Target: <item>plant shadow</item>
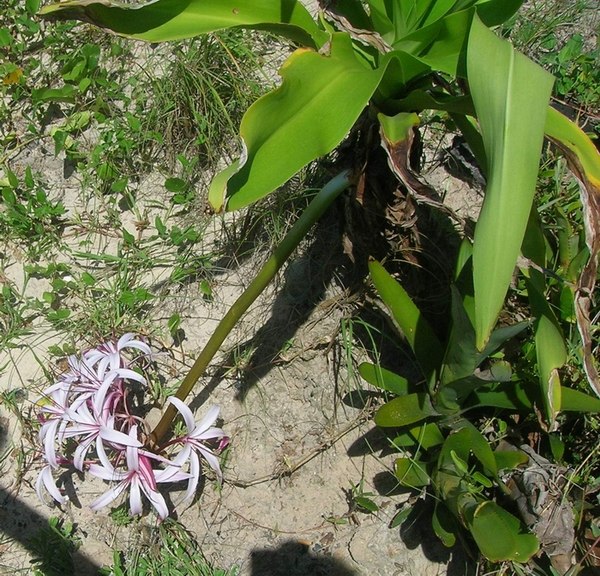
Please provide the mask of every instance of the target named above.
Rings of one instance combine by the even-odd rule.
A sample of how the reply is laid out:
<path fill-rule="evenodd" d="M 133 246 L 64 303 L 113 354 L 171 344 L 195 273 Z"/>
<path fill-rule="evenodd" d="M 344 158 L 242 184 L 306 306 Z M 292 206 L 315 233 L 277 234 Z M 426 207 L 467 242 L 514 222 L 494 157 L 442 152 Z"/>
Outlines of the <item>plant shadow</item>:
<path fill-rule="evenodd" d="M 251 561 L 250 576 L 358 576 L 359 573 L 340 560 L 325 555 L 312 552 L 307 544 L 297 541 L 287 541 L 273 549 L 256 549 L 251 552 Z"/>
<path fill-rule="evenodd" d="M 0 508 L 2 512 L 0 516 L 0 530 L 4 536 L 11 540 L 19 542 L 30 554 L 36 554 L 36 548 L 33 542 L 34 537 L 48 524 L 47 519 L 41 514 L 5 489 L 0 488 Z M 95 576 L 99 574 L 100 568 L 94 561 L 80 551 L 76 550 L 72 553 L 73 569 L 72 575 L 83 576 Z M 19 571 L 15 567 L 15 572 Z"/>

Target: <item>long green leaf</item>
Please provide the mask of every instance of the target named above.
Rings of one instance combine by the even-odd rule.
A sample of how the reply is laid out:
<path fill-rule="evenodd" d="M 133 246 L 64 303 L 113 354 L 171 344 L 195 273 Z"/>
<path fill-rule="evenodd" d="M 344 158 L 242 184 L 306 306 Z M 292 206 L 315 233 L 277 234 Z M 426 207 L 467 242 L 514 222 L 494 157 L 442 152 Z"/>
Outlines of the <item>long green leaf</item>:
<path fill-rule="evenodd" d="M 382 265 L 374 261 L 369 263 L 369 267 L 371 278 L 381 297 L 411 347 L 428 383 L 432 381 L 440 367 L 443 356 L 443 347 L 429 324 L 401 285 L 389 275 Z"/>
<path fill-rule="evenodd" d="M 255 28 L 270 31 L 309 46 L 319 47 L 328 40 L 328 35 L 320 29 L 299 0 L 158 0 L 140 5 L 129 5 L 109 0 L 68 0 L 41 8 L 40 15 L 47 18 L 78 19 L 112 31 L 124 36 L 150 42 L 177 40 L 233 27 Z"/>
<path fill-rule="evenodd" d="M 600 254 L 600 154 L 590 139 L 579 127 L 555 110 L 549 108 L 546 123 L 546 134 L 561 148 L 567 159 L 569 166 L 580 182 L 580 194 L 584 217 L 586 244 L 589 251 L 589 259 L 578 277 L 575 293 L 575 310 L 578 328 L 581 336 L 584 368 L 589 384 L 598 396 L 600 396 L 600 373 L 594 349 L 592 333 L 592 297 L 595 288 Z"/>
<path fill-rule="evenodd" d="M 469 398 L 469 407 L 479 407 L 483 406 L 500 408 L 515 411 L 522 411 L 527 412 L 532 410 L 535 403 L 540 401 L 536 390 L 530 386 L 525 386 L 520 382 L 509 382 L 511 383 L 490 384 L 479 387 Z M 561 399 L 561 410 L 588 413 L 600 413 L 600 399 L 588 395 L 582 392 L 563 386 L 560 393 Z"/>
<path fill-rule="evenodd" d="M 534 336 L 538 370 L 540 381 L 543 415 L 543 424 L 547 429 L 553 430 L 556 416 L 560 410 L 560 394 L 561 390 L 558 369 L 562 367 L 567 359 L 567 352 L 564 338 L 558 322 L 545 296 L 546 288 L 546 279 L 541 271 L 532 266 L 525 271 L 527 290 L 532 312 L 535 318 L 534 327 Z M 522 246 L 522 254 L 542 269 L 546 267 L 546 246 L 541 224 L 537 216 L 537 211 L 532 209 Z"/>
<path fill-rule="evenodd" d="M 375 387 L 391 392 L 399 396 L 405 395 L 409 393 L 409 384 L 407 379 L 397 374 L 378 365 L 364 362 L 360 364 L 358 368 L 360 374 L 362 378 Z"/>
<path fill-rule="evenodd" d="M 552 85 L 552 77 L 531 61 L 515 51 L 509 43 L 499 38 L 475 17 L 472 24 L 467 51 L 467 74 L 488 161 L 488 184 L 484 202 L 475 231 L 473 255 L 473 266 L 475 299 L 476 339 L 478 349 L 483 349 L 495 324 L 506 294 L 519 253 L 533 199 L 546 119 L 546 111 Z"/>

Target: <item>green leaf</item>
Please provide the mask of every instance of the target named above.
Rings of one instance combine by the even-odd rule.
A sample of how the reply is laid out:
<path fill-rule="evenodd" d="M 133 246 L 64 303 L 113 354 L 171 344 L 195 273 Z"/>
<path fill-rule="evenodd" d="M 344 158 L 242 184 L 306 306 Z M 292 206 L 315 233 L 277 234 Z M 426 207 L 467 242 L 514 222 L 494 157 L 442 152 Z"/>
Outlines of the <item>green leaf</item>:
<path fill-rule="evenodd" d="M 497 450 L 493 452 L 496 462 L 497 470 L 512 470 L 523 464 L 527 463 L 529 459 L 526 453 L 520 450 L 502 451 Z"/>
<path fill-rule="evenodd" d="M 127 5 L 109 0 L 68 0 L 57 4 L 53 4 L 42 8 L 40 15 L 47 18 L 78 19 L 112 31 L 121 35 L 150 42 L 160 42 L 187 38 L 232 27 L 254 28 L 273 32 L 303 44 L 319 47 L 327 40 L 327 34 L 321 30 L 299 0 L 158 0 L 140 5 Z"/>
<path fill-rule="evenodd" d="M 486 406 L 506 409 L 516 411 L 531 411 L 535 403 L 540 401 L 537 390 L 530 386 L 524 387 L 522 382 L 512 382 L 508 383 L 492 384 L 479 387 L 469 398 L 469 405 L 473 407 Z M 561 410 L 588 413 L 600 413 L 600 399 L 570 388 L 561 386 Z"/>
<path fill-rule="evenodd" d="M 526 562 L 539 550 L 539 542 L 535 536 L 526 532 L 520 521 L 494 502 L 487 501 L 480 504 L 475 511 L 473 518 L 469 523 L 470 530 L 480 550 L 485 557 L 494 562 L 509 561 Z"/>
<path fill-rule="evenodd" d="M 578 175 L 596 189 L 600 188 L 600 153 L 588 136 L 580 127 L 552 107 L 548 107 L 545 125 L 545 134 L 564 150 L 571 153 L 570 158 L 576 162 Z"/>
<path fill-rule="evenodd" d="M 443 356 L 443 347 L 430 326 L 409 296 L 399 283 L 394 280 L 378 262 L 373 261 L 368 264 L 371 278 L 381 297 L 412 349 L 427 381 L 432 381 L 441 364 Z"/>
<path fill-rule="evenodd" d="M 399 427 L 406 426 L 438 414 L 431 404 L 428 393 L 415 393 L 393 399 L 382 406 L 375 415 L 374 420 L 378 426 L 387 427 Z"/>
<path fill-rule="evenodd" d="M 402 50 L 418 58 L 433 69 L 455 75 L 464 67 L 462 60 L 464 60 L 465 48 L 473 15 L 473 10 L 467 9 L 449 15 L 408 35 L 397 40 L 393 45 L 394 50 Z"/>
<path fill-rule="evenodd" d="M 433 513 L 432 522 L 432 526 L 435 533 L 446 547 L 453 547 L 456 543 L 456 532 L 458 528 L 456 521 L 447 508 L 443 503 L 437 502 Z"/>
<path fill-rule="evenodd" d="M 244 156 L 239 162 L 240 169 L 228 180 L 226 209 L 233 210 L 246 206 L 276 189 L 310 162 L 334 149 L 346 135 L 363 111 L 385 74 L 392 70 L 398 82 L 405 83 L 430 69 L 407 55 L 395 52 L 387 54 L 379 68 L 374 69 L 355 52 L 350 36 L 336 32 L 332 37 L 329 54 L 323 54 L 301 48 L 289 57 L 280 70 L 283 81 L 279 88 L 261 98 L 250 107 L 243 118 L 240 130 L 244 145 Z M 211 197 L 219 204 L 221 184 L 211 191 Z"/>
<path fill-rule="evenodd" d="M 427 464 L 413 459 L 405 458 L 398 458 L 395 463 L 395 474 L 401 485 L 412 488 L 416 488 L 426 486 L 430 483 L 430 476 L 427 470 Z"/>
<path fill-rule="evenodd" d="M 490 356 L 499 350 L 507 342 L 519 334 L 530 325 L 529 321 L 525 320 L 512 325 L 500 327 L 493 331 L 485 348 L 478 356 L 477 361 L 478 366 Z"/>
<path fill-rule="evenodd" d="M 404 523 L 410 515 L 414 509 L 410 506 L 406 506 L 397 512 L 394 516 L 389 526 L 390 530 L 398 527 Z"/>
<path fill-rule="evenodd" d="M 440 378 L 442 386 L 451 382 L 471 376 L 476 368 L 478 355 L 475 345 L 475 333 L 471 322 L 464 308 L 461 296 L 455 286 L 451 286 L 451 311 L 452 323 Z"/>
<path fill-rule="evenodd" d="M 369 513 L 376 513 L 379 509 L 378 505 L 369 498 L 362 496 L 355 496 L 354 499 L 355 504 L 360 508 Z"/>
<path fill-rule="evenodd" d="M 388 66 L 412 59 L 406 55 L 388 54 L 382 66 L 374 70 L 358 56 L 348 35 L 341 33 L 332 34 L 329 54 L 322 54 L 306 49 L 299 49 L 290 56 L 280 70 L 283 85 L 256 101 L 247 111 L 242 121 L 240 131 L 244 146 L 243 158 L 239 163 L 240 170 L 230 178 L 227 185 L 227 209 L 234 210 L 248 205 L 273 191 L 313 160 L 328 153 L 338 145 L 354 124 L 378 86 Z M 214 204 L 219 205 L 220 185 L 211 190 L 211 198 L 215 198 Z M 428 69 L 417 62 L 418 68 L 409 72 L 413 75 Z M 399 63 L 399 73 L 403 68 Z"/>
<path fill-rule="evenodd" d="M 422 425 L 411 428 L 405 432 L 399 434 L 391 441 L 395 446 L 400 448 L 405 447 L 412 447 L 417 446 L 427 450 L 433 447 L 440 445 L 444 442 L 444 438 L 438 426 L 434 423 L 427 423 Z"/>
<path fill-rule="evenodd" d="M 540 270 L 530 267 L 525 273 L 527 290 L 532 312 L 535 318 L 534 327 L 534 337 L 545 425 L 548 430 L 553 430 L 556 416 L 560 410 L 561 390 L 558 369 L 562 367 L 567 359 L 567 351 L 563 335 L 558 322 L 545 296 L 546 288 L 546 279 Z M 527 228 L 522 249 L 523 255 L 542 268 L 546 268 L 546 249 L 544 235 L 536 211 L 532 209 Z"/>
<path fill-rule="evenodd" d="M 467 49 L 467 68 L 468 78 L 488 161 L 487 171 L 488 181 L 484 203 L 476 226 L 473 253 L 473 265 L 477 346 L 481 350 L 486 345 L 503 303 L 519 253 L 533 199 L 546 119 L 546 110 L 552 85 L 552 77 L 533 62 L 515 51 L 509 43 L 499 38 L 474 17 Z"/>
<path fill-rule="evenodd" d="M 361 377 L 370 384 L 380 389 L 388 391 L 401 396 L 405 395 L 409 393 L 409 387 L 407 379 L 391 371 L 374 364 L 368 363 L 361 363 L 358 368 Z"/>
<path fill-rule="evenodd" d="M 66 85 L 60 88 L 41 88 L 32 90 L 32 100 L 34 103 L 57 102 L 66 102 L 70 103 L 74 102 L 77 89 L 71 85 Z"/>
<path fill-rule="evenodd" d="M 439 456 L 438 462 L 439 468 L 452 469 L 456 467 L 456 456 L 468 464 L 470 454 L 472 453 L 482 465 L 485 473 L 492 476 L 496 477 L 497 473 L 496 462 L 489 444 L 483 435 L 471 424 L 465 421 L 463 427 L 449 435 L 445 441 Z"/>
<path fill-rule="evenodd" d="M 188 189 L 188 185 L 186 181 L 176 177 L 172 177 L 165 180 L 164 185 L 167 190 L 172 193 L 177 193 L 185 191 Z"/>

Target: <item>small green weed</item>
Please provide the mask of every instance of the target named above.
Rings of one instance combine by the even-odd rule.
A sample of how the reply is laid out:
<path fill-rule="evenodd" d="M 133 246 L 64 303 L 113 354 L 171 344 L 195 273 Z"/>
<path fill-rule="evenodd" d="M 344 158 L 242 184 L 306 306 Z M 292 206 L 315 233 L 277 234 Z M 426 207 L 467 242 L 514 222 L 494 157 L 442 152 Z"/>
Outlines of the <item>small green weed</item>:
<path fill-rule="evenodd" d="M 48 197 L 43 183 L 33 175 L 32 169 L 28 166 L 21 182 L 9 168 L 5 169 L 6 177 L 0 181 L 0 188 L 3 209 L 0 213 L 0 233 L 4 239 L 13 239 L 26 249 L 31 260 L 35 260 L 52 246 L 59 243 L 64 224 L 63 217 L 66 211 L 61 202 L 53 202 Z"/>
<path fill-rule="evenodd" d="M 175 521 L 168 520 L 153 529 L 149 542 L 135 546 L 124 553 L 115 552 L 113 566 L 104 568 L 101 573 L 105 576 L 177 576 L 237 576 L 239 570 L 235 566 L 227 570 L 213 567 L 203 555 L 194 537 L 180 524 Z"/>
<path fill-rule="evenodd" d="M 31 562 L 34 576 L 67 576 L 74 575 L 74 567 L 72 553 L 79 548 L 80 542 L 76 535 L 76 531 L 73 524 L 61 520 L 56 517 L 51 517 L 48 521 L 48 525 L 40 529 L 30 543 L 32 554 Z"/>

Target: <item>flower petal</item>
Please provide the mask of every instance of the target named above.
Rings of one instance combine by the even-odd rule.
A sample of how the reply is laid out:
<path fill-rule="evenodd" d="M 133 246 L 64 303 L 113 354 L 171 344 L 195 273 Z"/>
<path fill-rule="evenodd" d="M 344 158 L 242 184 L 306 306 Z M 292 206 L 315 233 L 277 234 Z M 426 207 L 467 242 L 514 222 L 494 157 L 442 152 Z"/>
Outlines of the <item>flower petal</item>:
<path fill-rule="evenodd" d="M 129 483 L 126 481 L 122 481 L 94 501 L 90 506 L 92 510 L 96 511 L 106 506 L 115 500 L 125 489 Z"/>
<path fill-rule="evenodd" d="M 60 492 L 55 483 L 52 473 L 52 469 L 49 465 L 43 468 L 36 482 L 36 492 L 40 501 L 44 502 L 42 488 L 44 486 L 53 499 L 61 504 L 65 504 L 67 500 Z"/>
<path fill-rule="evenodd" d="M 151 490 L 143 484 L 141 486 L 146 496 L 154 508 L 157 512 L 162 521 L 169 515 L 168 508 L 165 501 L 164 497 L 157 491 Z"/>
<path fill-rule="evenodd" d="M 201 468 L 198 455 L 193 451 L 190 456 L 190 471 L 191 477 L 188 483 L 188 486 L 183 498 L 182 502 L 187 502 L 191 500 L 194 496 L 196 492 L 199 480 L 201 476 Z"/>
<path fill-rule="evenodd" d="M 196 426 L 193 414 L 187 405 L 175 396 L 168 397 L 166 401 L 172 403 L 180 413 L 184 419 L 189 435 L 193 432 Z"/>
<path fill-rule="evenodd" d="M 220 409 L 218 406 L 212 406 L 201 420 L 191 435 L 194 437 L 197 437 L 207 431 L 216 421 L 219 415 Z"/>
<path fill-rule="evenodd" d="M 141 515 L 143 511 L 140 489 L 140 483 L 138 477 L 134 476 L 131 481 L 130 486 L 130 495 L 129 499 L 130 503 L 130 511 L 131 515 Z"/>

